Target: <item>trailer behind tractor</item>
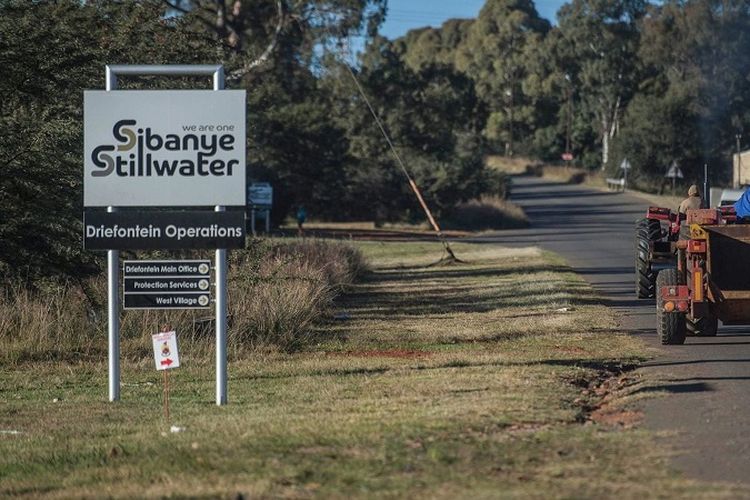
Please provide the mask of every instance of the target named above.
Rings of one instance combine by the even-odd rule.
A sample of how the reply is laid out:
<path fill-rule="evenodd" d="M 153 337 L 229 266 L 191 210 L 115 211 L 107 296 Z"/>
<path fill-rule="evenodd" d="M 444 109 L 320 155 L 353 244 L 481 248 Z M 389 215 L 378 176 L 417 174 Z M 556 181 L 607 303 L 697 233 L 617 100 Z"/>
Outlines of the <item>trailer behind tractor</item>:
<path fill-rule="evenodd" d="M 726 325 L 750 324 L 750 237 L 750 225 L 735 224 L 736 218 L 732 207 L 720 209 L 689 210 L 681 232 L 683 237 L 672 244 L 675 251 L 676 267 L 659 271 L 656 283 L 657 332 L 662 344 L 683 344 L 688 333 L 706 336 L 716 336 L 719 320 Z"/>

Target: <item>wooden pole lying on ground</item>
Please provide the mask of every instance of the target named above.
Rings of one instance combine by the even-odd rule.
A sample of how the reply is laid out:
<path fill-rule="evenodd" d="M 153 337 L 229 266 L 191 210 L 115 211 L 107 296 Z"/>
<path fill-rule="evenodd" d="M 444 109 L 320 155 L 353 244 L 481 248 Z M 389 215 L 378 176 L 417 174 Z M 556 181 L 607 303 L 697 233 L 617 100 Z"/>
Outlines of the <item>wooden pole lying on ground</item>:
<path fill-rule="evenodd" d="M 440 228 L 431 211 L 427 205 L 416 183 L 407 174 L 408 181 L 420 204 L 427 216 L 432 227 L 450 258 L 455 261 L 460 262 L 453 252 L 449 244 L 445 238 Z"/>

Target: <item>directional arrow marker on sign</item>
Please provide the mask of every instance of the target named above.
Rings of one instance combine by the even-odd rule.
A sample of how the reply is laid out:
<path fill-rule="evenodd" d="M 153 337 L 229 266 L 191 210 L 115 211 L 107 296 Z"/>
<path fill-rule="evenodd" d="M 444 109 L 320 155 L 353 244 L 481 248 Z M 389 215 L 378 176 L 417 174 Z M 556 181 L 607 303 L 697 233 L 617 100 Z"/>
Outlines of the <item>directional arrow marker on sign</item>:
<path fill-rule="evenodd" d="M 162 360 L 161 363 L 162 366 L 170 366 L 173 362 L 171 359 L 167 358 L 166 360 Z"/>

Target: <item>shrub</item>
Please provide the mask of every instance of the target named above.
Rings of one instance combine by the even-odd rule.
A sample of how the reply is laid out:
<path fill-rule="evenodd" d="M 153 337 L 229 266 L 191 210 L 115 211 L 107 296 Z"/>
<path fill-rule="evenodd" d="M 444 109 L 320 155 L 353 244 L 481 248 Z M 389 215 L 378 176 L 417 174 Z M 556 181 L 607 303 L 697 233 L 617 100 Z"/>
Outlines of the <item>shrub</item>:
<path fill-rule="evenodd" d="M 472 200 L 461 204 L 456 207 L 449 218 L 445 222 L 446 228 L 469 230 L 510 229 L 527 227 L 529 223 L 528 219 L 522 208 L 504 199 L 486 196 L 476 200 Z"/>

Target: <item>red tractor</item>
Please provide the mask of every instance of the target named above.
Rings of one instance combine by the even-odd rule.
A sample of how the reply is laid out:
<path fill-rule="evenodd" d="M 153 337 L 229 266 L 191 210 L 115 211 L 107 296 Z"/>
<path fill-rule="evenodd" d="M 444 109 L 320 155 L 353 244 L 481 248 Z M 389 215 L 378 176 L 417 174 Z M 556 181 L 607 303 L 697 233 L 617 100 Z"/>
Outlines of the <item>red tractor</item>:
<path fill-rule="evenodd" d="M 750 324 L 750 261 L 741 257 L 750 254 L 750 225 L 735 224 L 736 216 L 732 206 L 719 209 L 707 209 L 689 210 L 685 219 L 681 224 L 681 237 L 670 243 L 676 263 L 676 267 L 664 269 L 658 273 L 655 290 L 656 296 L 657 332 L 662 344 L 684 344 L 687 334 L 710 336 L 716 336 L 719 319 L 724 324 Z"/>

